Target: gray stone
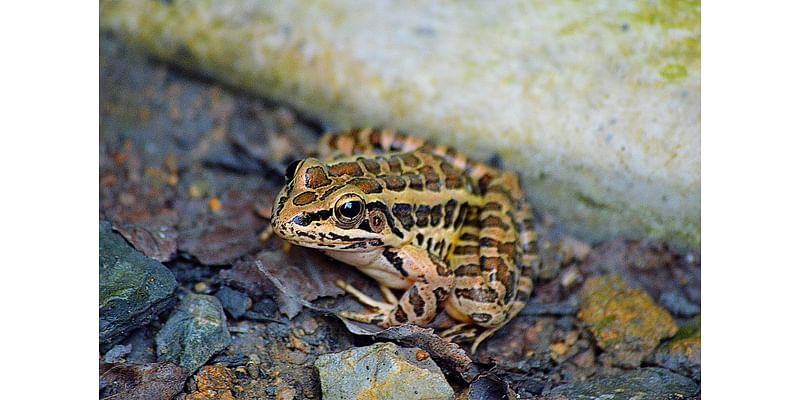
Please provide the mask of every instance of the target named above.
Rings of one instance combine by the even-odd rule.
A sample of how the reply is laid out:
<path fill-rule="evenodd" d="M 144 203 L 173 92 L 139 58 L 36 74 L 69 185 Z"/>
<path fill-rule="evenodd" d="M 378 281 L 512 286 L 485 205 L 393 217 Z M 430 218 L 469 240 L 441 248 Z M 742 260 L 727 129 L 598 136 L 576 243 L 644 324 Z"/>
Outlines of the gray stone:
<path fill-rule="evenodd" d="M 104 345 L 113 344 L 136 328 L 146 324 L 172 304 L 174 291 L 178 284 L 170 270 L 160 263 L 143 255 L 131 246 L 119 235 L 113 232 L 110 223 L 101 222 L 99 233 L 99 342 Z"/>
<path fill-rule="evenodd" d="M 665 292 L 660 295 L 659 299 L 659 303 L 665 307 L 671 314 L 681 317 L 691 317 L 700 314 L 701 310 L 700 306 L 692 303 L 683 295 L 675 292 Z"/>
<path fill-rule="evenodd" d="M 188 294 L 179 305 L 156 336 L 157 356 L 159 362 L 173 362 L 193 373 L 216 353 L 224 349 L 231 343 L 231 339 L 223 309 L 218 299 L 210 295 Z"/>
<path fill-rule="evenodd" d="M 598 378 L 584 382 L 562 385 L 553 389 L 550 394 L 563 395 L 570 399 L 578 400 L 584 399 L 621 400 L 660 400 L 689 399 L 697 395 L 699 389 L 697 384 L 690 379 L 661 368 L 643 368 L 616 377 Z"/>
<path fill-rule="evenodd" d="M 124 357 L 131 353 L 132 347 L 130 344 L 126 345 L 118 344 L 114 346 L 104 355 L 103 360 L 106 363 L 119 363 L 125 361 Z"/>
<path fill-rule="evenodd" d="M 314 364 L 318 368 L 324 400 L 365 398 L 396 399 L 451 399 L 454 393 L 439 368 L 424 351 L 416 348 L 401 348 L 393 343 L 378 343 L 370 346 L 355 348 L 342 352 L 320 356 Z"/>
<path fill-rule="evenodd" d="M 681 326 L 677 334 L 669 340 L 661 344 L 653 355 L 651 363 L 668 369 L 682 375 L 690 377 L 694 380 L 699 382 L 701 378 L 701 341 L 700 318 L 699 316 Z"/>
<path fill-rule="evenodd" d="M 221 303 L 225 311 L 227 311 L 229 315 L 235 319 L 239 319 L 245 314 L 252 304 L 252 300 L 245 294 L 239 291 L 223 286 L 215 293 L 215 297 L 217 297 Z"/>

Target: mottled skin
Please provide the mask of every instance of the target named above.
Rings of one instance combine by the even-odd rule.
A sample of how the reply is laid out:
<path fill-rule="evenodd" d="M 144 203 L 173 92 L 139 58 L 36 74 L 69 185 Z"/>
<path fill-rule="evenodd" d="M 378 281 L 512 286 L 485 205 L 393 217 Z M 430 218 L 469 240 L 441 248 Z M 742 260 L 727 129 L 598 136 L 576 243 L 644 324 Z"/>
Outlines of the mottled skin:
<path fill-rule="evenodd" d="M 296 245 L 320 249 L 332 257 L 356 267 L 386 287 L 406 291 L 398 301 L 389 289 L 382 288 L 387 302 L 374 301 L 346 284 L 339 285 L 377 311 L 369 314 L 344 313 L 345 317 L 386 327 L 406 323 L 426 325 L 444 308 L 451 317 L 464 323 L 448 333 L 451 337 L 474 337 L 475 331 L 463 329 L 473 324 L 487 328 L 473 343 L 473 352 L 479 343 L 510 320 L 522 309 L 532 290 L 531 268 L 536 259 L 536 236 L 533 230 L 531 212 L 515 175 L 466 159 L 448 147 L 437 146 L 420 139 L 393 132 L 366 129 L 325 136 L 320 143 L 320 159 L 310 158 L 292 164 L 287 170 L 287 184 L 279 195 L 273 208 L 272 225 L 277 235 Z"/>

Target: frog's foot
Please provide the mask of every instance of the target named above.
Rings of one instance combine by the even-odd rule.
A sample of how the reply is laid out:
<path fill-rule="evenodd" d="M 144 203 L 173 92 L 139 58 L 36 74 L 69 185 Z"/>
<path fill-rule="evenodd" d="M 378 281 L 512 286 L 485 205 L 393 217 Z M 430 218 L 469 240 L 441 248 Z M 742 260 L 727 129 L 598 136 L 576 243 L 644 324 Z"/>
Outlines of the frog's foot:
<path fill-rule="evenodd" d="M 384 309 L 392 309 L 397 302 L 397 300 L 388 288 L 381 286 L 381 292 L 388 302 L 383 302 L 376 300 L 340 279 L 337 279 L 335 283 L 336 285 L 347 293 L 351 295 L 359 302 L 366 306 L 383 310 Z"/>
<path fill-rule="evenodd" d="M 503 326 L 492 327 L 494 328 L 489 328 L 482 332 L 474 341 L 471 347 L 471 353 L 474 354 L 481 343 L 483 341 L 492 335 Z"/>
<path fill-rule="evenodd" d="M 387 303 L 394 305 L 395 305 L 399 302 L 397 298 L 391 290 L 391 289 L 383 285 L 380 285 L 380 289 L 383 296 Z"/>
<path fill-rule="evenodd" d="M 390 301 L 394 298 L 395 303 L 393 304 L 382 302 L 374 299 L 354 287 L 339 279 L 335 282 L 337 286 L 355 298 L 359 302 L 368 307 L 378 310 L 374 313 L 358 313 L 347 311 L 340 311 L 339 314 L 341 317 L 360 322 L 372 324 L 380 324 L 388 320 L 389 313 L 395 308 L 396 303 L 396 299 L 389 289 L 381 286 L 381 290 L 384 296 Z M 387 296 L 387 291 L 390 296 L 392 297 Z"/>
<path fill-rule="evenodd" d="M 481 343 L 483 341 L 489 337 L 501 327 L 488 328 L 479 334 L 477 332 L 479 328 L 473 324 L 467 323 L 460 323 L 438 334 L 443 338 L 452 342 L 463 342 L 472 341 L 470 351 L 473 355 Z"/>
<path fill-rule="evenodd" d="M 474 324 L 464 323 L 460 323 L 438 334 L 443 338 L 452 342 L 457 342 L 470 341 L 476 337 L 476 328 Z"/>

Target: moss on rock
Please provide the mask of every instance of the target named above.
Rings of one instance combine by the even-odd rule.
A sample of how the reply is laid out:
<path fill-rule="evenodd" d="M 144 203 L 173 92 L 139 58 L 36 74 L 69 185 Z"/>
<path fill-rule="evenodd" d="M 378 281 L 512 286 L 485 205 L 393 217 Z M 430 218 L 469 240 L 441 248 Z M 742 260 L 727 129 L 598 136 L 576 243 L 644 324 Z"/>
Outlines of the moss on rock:
<path fill-rule="evenodd" d="M 593 277 L 587 280 L 580 292 L 580 309 L 577 315 L 587 326 L 595 338 L 599 347 L 607 352 L 612 364 L 627 367 L 638 367 L 644 359 L 652 353 L 662 339 L 674 335 L 678 329 L 668 312 L 656 304 L 644 291 L 627 287 L 619 277 L 613 276 Z"/>

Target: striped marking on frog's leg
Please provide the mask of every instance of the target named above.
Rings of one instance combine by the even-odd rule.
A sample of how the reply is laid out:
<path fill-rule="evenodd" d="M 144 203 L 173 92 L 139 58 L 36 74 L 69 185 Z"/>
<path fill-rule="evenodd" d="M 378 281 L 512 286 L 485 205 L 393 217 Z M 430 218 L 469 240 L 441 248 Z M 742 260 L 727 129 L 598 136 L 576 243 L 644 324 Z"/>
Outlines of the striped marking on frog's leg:
<path fill-rule="evenodd" d="M 409 245 L 401 248 L 395 256 L 402 260 L 402 269 L 408 272 L 409 278 L 413 280 L 413 284 L 405 291 L 392 311 L 387 325 L 397 325 L 405 323 L 410 323 L 423 326 L 430 322 L 443 308 L 452 288 L 454 277 L 446 264 L 425 250 L 415 246 Z"/>
<path fill-rule="evenodd" d="M 396 304 L 390 307 L 379 307 L 376 313 L 361 313 L 343 312 L 341 316 L 363 322 L 376 323 L 380 326 L 386 327 L 408 323 L 424 326 L 432 320 L 444 306 L 453 284 L 453 276 L 447 267 L 445 263 L 433 257 L 423 249 L 412 246 L 405 246 L 392 255 L 394 261 L 402 261 L 402 269 L 408 273 L 408 279 L 411 284 Z"/>

